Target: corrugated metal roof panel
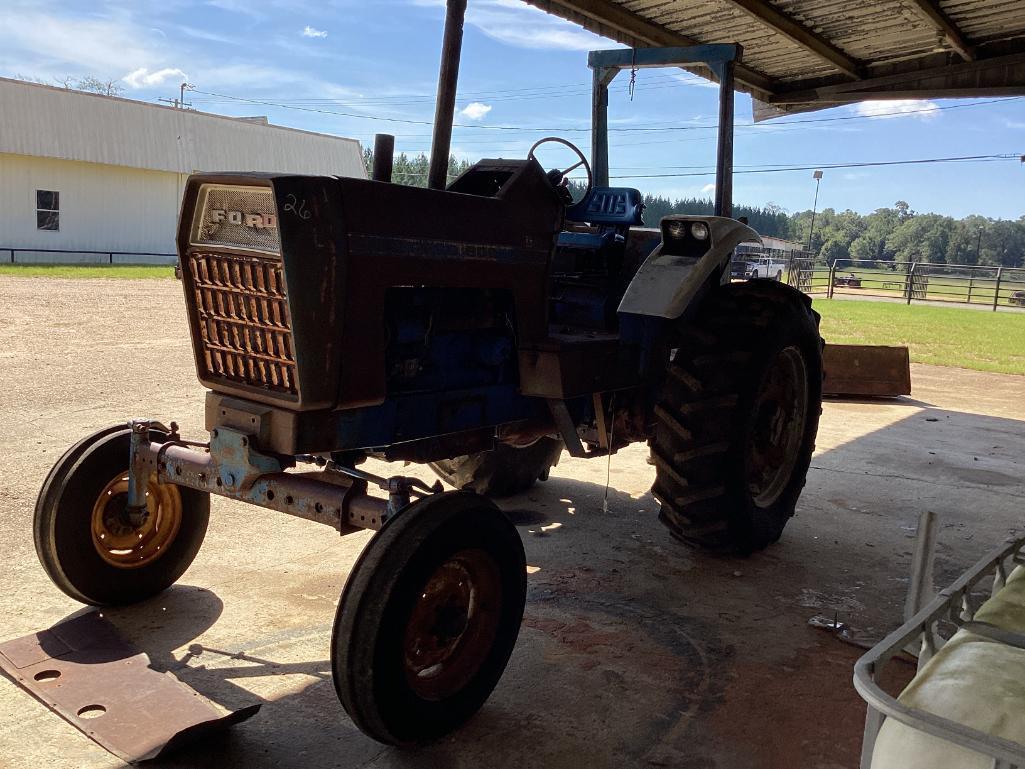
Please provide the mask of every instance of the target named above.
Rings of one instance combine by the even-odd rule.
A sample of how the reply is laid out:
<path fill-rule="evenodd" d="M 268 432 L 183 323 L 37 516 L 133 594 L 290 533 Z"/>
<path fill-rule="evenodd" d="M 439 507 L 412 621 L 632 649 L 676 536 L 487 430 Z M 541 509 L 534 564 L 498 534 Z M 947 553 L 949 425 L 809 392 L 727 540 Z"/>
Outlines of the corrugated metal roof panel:
<path fill-rule="evenodd" d="M 1018 34 L 1024 34 L 1022 22 L 1025 15 L 1025 4 L 1020 0 L 954 0 L 943 4 L 946 11 L 968 38 L 978 42 L 985 42 L 1004 38 L 1009 33 L 1017 29 Z M 1019 24 L 1008 29 L 1007 22 L 1016 16 Z"/>
<path fill-rule="evenodd" d="M 832 67 L 771 28 L 763 25 L 750 24 L 751 17 L 735 6 L 721 0 L 686 4 L 671 2 L 654 3 L 649 0 L 624 0 L 622 6 L 674 32 L 691 37 L 703 43 L 726 42 L 740 43 L 745 49 L 744 61 L 748 66 L 776 77 L 783 77 L 803 71 L 825 74 L 835 71 Z"/>
<path fill-rule="evenodd" d="M 525 0 L 531 4 L 631 46 L 659 46 L 701 43 L 739 43 L 744 47 L 743 68 L 737 70 L 739 87 L 766 101 L 796 108 L 879 97 L 995 95 L 1025 94 L 1025 0 Z"/>
<path fill-rule="evenodd" d="M 56 158 L 187 174 L 197 171 L 257 171 L 366 177 L 360 146 L 355 140 L 185 110 L 0 78 L 0 153 Z"/>

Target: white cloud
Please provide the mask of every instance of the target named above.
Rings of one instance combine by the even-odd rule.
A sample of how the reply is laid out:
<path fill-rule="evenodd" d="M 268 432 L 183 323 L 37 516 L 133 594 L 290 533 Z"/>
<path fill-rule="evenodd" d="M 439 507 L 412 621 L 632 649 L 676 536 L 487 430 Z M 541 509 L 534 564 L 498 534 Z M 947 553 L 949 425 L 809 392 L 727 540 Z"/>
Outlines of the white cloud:
<path fill-rule="evenodd" d="M 263 18 L 264 14 L 260 11 L 256 4 L 248 0 L 207 0 L 207 4 L 232 14 L 242 14 L 257 19 Z"/>
<path fill-rule="evenodd" d="M 309 25 L 306 25 L 301 33 L 303 37 L 312 38 L 325 38 L 328 36 L 328 32 L 323 30 L 319 30 Z"/>
<path fill-rule="evenodd" d="M 165 68 L 152 72 L 145 67 L 141 67 L 124 76 L 122 80 L 132 88 L 140 88 L 157 86 L 173 77 L 179 82 L 184 82 L 188 80 L 188 76 L 179 68 Z"/>
<path fill-rule="evenodd" d="M 715 192 L 716 186 L 713 182 L 705 185 L 701 188 L 700 192 L 705 195 L 713 195 Z"/>
<path fill-rule="evenodd" d="M 508 24 L 483 22 L 476 24 L 485 34 L 501 42 L 517 47 L 537 49 L 552 49 L 584 51 L 593 49 L 598 39 L 585 32 L 574 30 L 537 28 L 517 22 Z"/>
<path fill-rule="evenodd" d="M 519 0 L 478 0 L 468 6 L 465 23 L 476 28 L 489 37 L 511 46 L 533 49 L 550 49 L 588 51 L 597 48 L 622 47 L 617 43 L 612 43 L 569 22 L 527 5 Z M 444 8 L 446 0 L 411 0 L 413 5 Z"/>
<path fill-rule="evenodd" d="M 165 43 L 147 28 L 119 20 L 69 16 L 65 17 L 23 9 L 9 8 L 0 3 L 0 27 L 3 31 L 4 45 L 0 52 L 0 62 L 5 69 L 32 68 L 37 76 L 59 77 L 82 72 L 105 78 L 136 68 L 147 61 Z"/>
<path fill-rule="evenodd" d="M 480 102 L 471 102 L 458 113 L 469 120 L 480 121 L 492 110 L 492 106 L 484 104 Z"/>
<path fill-rule="evenodd" d="M 936 118 L 939 114 L 939 105 L 932 101 L 926 100 L 900 99 L 902 100 L 874 100 L 862 102 L 856 105 L 855 111 L 859 115 L 871 118 L 886 119 L 904 117 L 911 117 L 927 120 Z"/>
<path fill-rule="evenodd" d="M 13 8 L 0 0 L 0 25 L 4 43 L 0 48 L 0 72 L 21 72 L 48 82 L 68 76 L 92 75 L 105 80 L 121 78 L 129 88 L 140 89 L 180 82 L 179 77 L 226 93 L 241 92 L 258 97 L 263 93 L 287 90 L 297 93 L 338 98 L 354 96 L 354 91 L 310 76 L 309 72 L 276 66 L 262 59 L 258 61 L 234 53 L 227 55 L 215 46 L 195 46 L 193 29 L 177 30 L 169 38 L 157 33 L 150 18 L 141 24 L 124 14 L 102 19 L 72 15 L 60 16 L 33 11 L 29 7 Z M 169 62 L 190 62 L 188 78 L 181 69 L 164 66 Z"/>
<path fill-rule="evenodd" d="M 236 45 L 240 43 L 239 39 L 228 35 L 215 33 L 209 29 L 204 29 L 180 24 L 175 26 L 175 31 L 194 39 L 209 42 L 215 43 L 222 46 L 227 45 Z"/>
<path fill-rule="evenodd" d="M 672 70 L 667 73 L 671 78 L 676 80 L 683 84 L 704 88 L 719 89 L 719 84 L 699 75 L 688 72 L 681 72 Z"/>

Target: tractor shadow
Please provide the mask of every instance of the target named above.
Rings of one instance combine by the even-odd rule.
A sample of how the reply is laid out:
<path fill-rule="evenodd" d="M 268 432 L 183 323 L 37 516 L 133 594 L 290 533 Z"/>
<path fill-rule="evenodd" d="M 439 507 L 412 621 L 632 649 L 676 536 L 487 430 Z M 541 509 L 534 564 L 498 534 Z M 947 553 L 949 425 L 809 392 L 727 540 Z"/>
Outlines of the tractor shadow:
<path fill-rule="evenodd" d="M 935 404 L 919 400 L 909 396 L 900 396 L 896 397 L 886 396 L 844 396 L 824 395 L 823 399 L 825 404 L 834 403 L 870 405 L 905 405 L 928 409 L 937 408 Z"/>

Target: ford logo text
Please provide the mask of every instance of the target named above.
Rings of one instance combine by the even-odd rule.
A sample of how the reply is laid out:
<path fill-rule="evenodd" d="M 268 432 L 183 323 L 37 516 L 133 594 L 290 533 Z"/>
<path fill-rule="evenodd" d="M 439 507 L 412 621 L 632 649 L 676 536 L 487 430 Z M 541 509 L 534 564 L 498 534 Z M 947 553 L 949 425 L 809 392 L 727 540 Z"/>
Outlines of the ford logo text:
<path fill-rule="evenodd" d="M 272 229 L 277 227 L 277 217 L 273 214 L 249 213 L 219 209 L 210 209 L 210 222 L 216 224 L 225 223 L 238 226 L 244 226 L 259 229 Z"/>

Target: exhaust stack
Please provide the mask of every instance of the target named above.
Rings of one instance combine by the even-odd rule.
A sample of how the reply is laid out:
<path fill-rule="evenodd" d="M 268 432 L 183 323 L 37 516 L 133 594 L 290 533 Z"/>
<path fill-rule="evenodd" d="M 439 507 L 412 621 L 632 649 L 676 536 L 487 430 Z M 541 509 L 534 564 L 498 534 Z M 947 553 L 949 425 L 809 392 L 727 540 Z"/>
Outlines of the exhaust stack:
<path fill-rule="evenodd" d="M 460 58 L 463 27 L 467 0 L 448 0 L 442 53 L 439 76 L 431 155 L 428 178 L 428 187 L 432 189 L 442 189 L 446 187 Z"/>

